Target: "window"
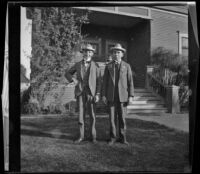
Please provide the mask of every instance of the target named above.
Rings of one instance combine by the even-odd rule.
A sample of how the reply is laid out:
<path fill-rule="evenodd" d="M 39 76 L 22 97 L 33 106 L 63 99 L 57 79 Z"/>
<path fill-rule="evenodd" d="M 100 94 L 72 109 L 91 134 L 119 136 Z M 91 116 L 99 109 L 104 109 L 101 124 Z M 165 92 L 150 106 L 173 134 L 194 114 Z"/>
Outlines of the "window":
<path fill-rule="evenodd" d="M 179 54 L 183 55 L 184 56 L 188 57 L 188 34 L 184 34 L 180 33 L 179 36 Z"/>

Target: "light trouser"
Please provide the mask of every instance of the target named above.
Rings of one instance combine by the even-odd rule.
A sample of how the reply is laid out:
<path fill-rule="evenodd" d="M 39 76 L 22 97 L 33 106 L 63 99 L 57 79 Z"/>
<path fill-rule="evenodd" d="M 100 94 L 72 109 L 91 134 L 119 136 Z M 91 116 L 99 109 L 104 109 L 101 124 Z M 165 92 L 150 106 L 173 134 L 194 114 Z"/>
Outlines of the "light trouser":
<path fill-rule="evenodd" d="M 127 113 L 127 103 L 117 102 L 109 102 L 109 111 L 110 127 L 110 138 L 112 139 L 116 139 L 117 137 L 117 129 L 118 127 L 119 136 L 120 140 L 125 141 L 126 141 L 126 122 L 125 118 Z"/>
<path fill-rule="evenodd" d="M 96 140 L 96 131 L 95 124 L 96 120 L 95 109 L 95 105 L 94 98 L 89 92 L 85 91 L 79 96 L 78 96 L 79 114 L 79 121 L 78 121 L 80 133 L 80 138 L 83 139 L 84 139 L 85 127 L 85 117 L 87 110 L 89 115 L 90 121 L 90 133 L 93 140 Z"/>

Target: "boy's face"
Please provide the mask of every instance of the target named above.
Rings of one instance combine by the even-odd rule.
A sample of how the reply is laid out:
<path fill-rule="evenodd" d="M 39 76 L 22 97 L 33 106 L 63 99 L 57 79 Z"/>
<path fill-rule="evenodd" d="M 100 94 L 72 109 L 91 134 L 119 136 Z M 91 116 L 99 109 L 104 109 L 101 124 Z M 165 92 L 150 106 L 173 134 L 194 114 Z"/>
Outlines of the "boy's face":
<path fill-rule="evenodd" d="M 113 59 L 119 61 L 117 60 L 121 60 L 124 55 L 122 51 L 118 50 L 113 50 Z"/>
<path fill-rule="evenodd" d="M 94 52 L 90 50 L 83 50 L 83 58 L 88 61 L 90 61 L 94 54 Z"/>

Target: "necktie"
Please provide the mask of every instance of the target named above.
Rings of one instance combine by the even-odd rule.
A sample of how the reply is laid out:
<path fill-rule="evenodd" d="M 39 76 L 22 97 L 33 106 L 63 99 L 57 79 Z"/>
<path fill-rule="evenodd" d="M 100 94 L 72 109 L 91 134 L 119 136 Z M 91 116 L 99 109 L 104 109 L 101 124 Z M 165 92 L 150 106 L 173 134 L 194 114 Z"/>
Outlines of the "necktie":
<path fill-rule="evenodd" d="M 116 61 L 115 62 L 115 67 L 118 71 L 119 69 L 119 67 L 120 63 Z"/>
<path fill-rule="evenodd" d="M 86 67 L 90 64 L 91 61 L 86 61 L 85 59 L 84 64 Z"/>

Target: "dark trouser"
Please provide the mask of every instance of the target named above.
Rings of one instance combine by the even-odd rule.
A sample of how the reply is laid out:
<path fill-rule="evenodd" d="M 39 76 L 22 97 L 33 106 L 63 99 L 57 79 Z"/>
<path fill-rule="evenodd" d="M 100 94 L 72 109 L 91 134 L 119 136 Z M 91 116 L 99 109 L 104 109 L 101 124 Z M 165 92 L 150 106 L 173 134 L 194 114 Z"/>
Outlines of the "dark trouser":
<path fill-rule="evenodd" d="M 123 103 L 118 101 L 116 102 L 109 102 L 109 110 L 110 126 L 110 138 L 112 139 L 116 139 L 117 137 L 117 126 L 119 131 L 119 136 L 120 140 L 125 141 L 126 141 L 126 123 L 125 119 L 127 112 L 127 103 Z"/>
<path fill-rule="evenodd" d="M 96 118 L 95 113 L 95 105 L 94 98 L 91 94 L 89 90 L 84 90 L 84 92 L 79 96 L 78 97 L 79 113 L 79 119 L 78 123 L 79 123 L 80 134 L 80 138 L 84 139 L 85 121 L 85 117 L 87 110 L 90 118 L 90 132 L 93 140 L 96 139 L 96 135 L 95 122 Z"/>

